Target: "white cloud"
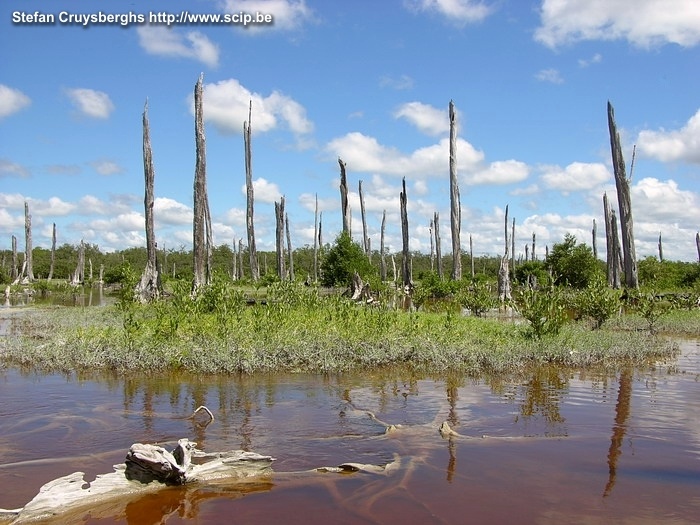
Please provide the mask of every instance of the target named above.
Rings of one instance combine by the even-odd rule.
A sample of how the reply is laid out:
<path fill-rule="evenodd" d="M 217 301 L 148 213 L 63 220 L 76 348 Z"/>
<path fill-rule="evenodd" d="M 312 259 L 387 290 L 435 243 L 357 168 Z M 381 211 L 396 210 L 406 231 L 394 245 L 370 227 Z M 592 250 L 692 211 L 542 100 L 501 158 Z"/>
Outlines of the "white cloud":
<path fill-rule="evenodd" d="M 330 154 L 342 158 L 346 163 L 349 172 L 363 172 L 411 177 L 422 176 L 443 176 L 449 171 L 449 138 L 444 138 L 436 144 L 417 149 L 409 154 L 405 154 L 394 148 L 381 145 L 376 139 L 357 132 L 352 132 L 332 140 L 326 145 L 326 151 Z M 472 171 L 477 168 L 484 156 L 482 152 L 478 151 L 467 141 L 457 138 L 457 165 L 458 171 Z"/>
<path fill-rule="evenodd" d="M 28 177 L 30 174 L 28 169 L 24 167 L 5 158 L 0 158 L 0 178 L 5 177 L 11 176 Z"/>
<path fill-rule="evenodd" d="M 461 24 L 483 21 L 493 10 L 481 1 L 471 0 L 405 0 L 405 4 L 411 9 L 415 11 L 419 11 L 436 12 L 454 22 Z"/>
<path fill-rule="evenodd" d="M 691 227 L 700 223 L 700 195 L 691 191 L 681 190 L 674 180 L 662 181 L 655 178 L 644 178 L 632 186 L 631 190 L 632 210 L 635 221 L 654 221 L 669 224 L 685 222 Z"/>
<path fill-rule="evenodd" d="M 579 66 L 583 68 L 587 67 L 593 64 L 601 63 L 602 61 L 602 56 L 600 53 L 596 53 L 591 57 L 587 59 L 579 59 L 578 62 Z"/>
<path fill-rule="evenodd" d="M 125 172 L 124 168 L 119 165 L 115 162 L 107 160 L 101 160 L 90 163 L 97 173 L 101 175 L 106 176 L 120 174 Z"/>
<path fill-rule="evenodd" d="M 535 40 L 547 46 L 553 48 L 569 43 L 584 40 L 615 40 L 624 39 L 639 47 L 647 47 L 668 43 L 674 43 L 684 47 L 690 47 L 700 43 L 700 4 L 695 0 L 561 0 L 543 0 L 541 11 L 541 26 L 535 31 Z"/>
<path fill-rule="evenodd" d="M 19 90 L 10 87 L 0 83 L 0 119 L 1 119 L 20 111 L 31 104 L 30 98 Z"/>
<path fill-rule="evenodd" d="M 430 105 L 414 101 L 402 105 L 394 113 L 394 118 L 404 118 L 412 124 L 416 126 L 420 131 L 429 135 L 438 135 L 449 132 L 449 117 L 447 109 L 442 110 Z"/>
<path fill-rule="evenodd" d="M 142 232 L 145 237 L 145 220 L 143 215 L 134 211 L 118 214 L 118 215 L 109 219 L 100 219 L 94 220 L 89 223 L 89 227 L 95 230 L 105 232 L 120 232 L 120 235 L 124 235 L 130 232 Z M 133 246 L 133 244 L 128 245 Z"/>
<path fill-rule="evenodd" d="M 173 199 L 162 197 L 158 197 L 154 199 L 154 206 L 153 208 L 155 221 L 160 225 L 164 224 L 173 225 L 192 224 L 193 216 L 192 208 Z"/>
<path fill-rule="evenodd" d="M 487 168 L 469 174 L 465 177 L 466 183 L 470 185 L 501 184 L 509 184 L 525 180 L 529 175 L 530 170 L 527 164 L 520 161 L 512 160 L 498 161 L 492 162 Z"/>
<path fill-rule="evenodd" d="M 563 168 L 556 166 L 542 166 L 543 174 L 541 178 L 546 188 L 551 189 L 558 190 L 566 194 L 573 191 L 588 190 L 601 186 L 610 180 L 612 176 L 606 166 L 600 163 L 588 163 L 574 162 Z"/>
<path fill-rule="evenodd" d="M 270 14 L 274 16 L 272 25 L 259 26 L 251 25 L 244 27 L 240 25 L 236 27 L 253 34 L 271 30 L 291 31 L 300 29 L 306 23 L 315 21 L 314 11 L 308 7 L 305 0 L 224 0 L 223 5 L 223 11 L 229 13 L 235 13 L 240 12 Z"/>
<path fill-rule="evenodd" d="M 663 162 L 676 161 L 685 161 L 693 163 L 700 163 L 700 110 L 698 110 L 681 129 L 669 131 L 663 130 L 655 131 L 647 130 L 640 132 L 637 141 L 639 152 L 650 157 L 655 158 Z"/>
<path fill-rule="evenodd" d="M 149 54 L 158 56 L 187 58 L 196 60 L 212 67 L 217 67 L 219 60 L 219 47 L 209 40 L 207 36 L 197 31 L 189 31 L 183 35 L 172 27 L 160 25 L 142 25 L 137 28 L 139 43 L 144 50 Z"/>
<path fill-rule="evenodd" d="M 80 113 L 85 116 L 93 118 L 104 119 L 108 118 L 115 108 L 108 95 L 103 92 L 86 88 L 72 88 L 67 90 L 66 93 Z"/>
<path fill-rule="evenodd" d="M 379 83 L 380 87 L 385 88 L 391 88 L 397 90 L 406 90 L 412 88 L 414 84 L 414 80 L 409 76 L 404 74 L 398 77 L 393 77 L 389 75 L 385 75 L 381 77 Z"/>
<path fill-rule="evenodd" d="M 277 184 L 270 182 L 263 178 L 253 179 L 253 189 L 255 200 L 256 202 L 273 203 L 278 202 L 282 196 L 282 194 Z M 245 184 L 241 186 L 241 191 L 243 195 L 246 195 L 246 186 Z"/>
<path fill-rule="evenodd" d="M 230 79 L 210 84 L 204 84 L 204 117 L 207 122 L 211 122 L 221 133 L 228 134 L 242 132 L 244 122 L 249 120 L 249 107 L 252 101 L 251 129 L 253 133 L 270 131 L 278 126 L 278 121 L 282 120 L 295 135 L 305 135 L 313 131 L 313 124 L 307 119 L 304 107 L 290 97 L 274 90 L 268 97 L 252 92 L 243 86 L 235 79 Z M 189 98 L 190 109 L 193 114 L 193 94 Z"/>
<path fill-rule="evenodd" d="M 565 82 L 558 70 L 553 68 L 541 70 L 535 74 L 535 77 L 538 81 L 551 83 L 556 84 L 561 84 Z"/>

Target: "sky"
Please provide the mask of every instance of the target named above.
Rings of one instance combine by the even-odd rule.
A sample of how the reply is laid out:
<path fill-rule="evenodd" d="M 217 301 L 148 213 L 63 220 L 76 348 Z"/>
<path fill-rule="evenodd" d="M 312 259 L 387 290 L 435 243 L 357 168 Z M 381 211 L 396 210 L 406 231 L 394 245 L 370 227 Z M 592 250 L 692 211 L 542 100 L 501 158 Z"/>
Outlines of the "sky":
<path fill-rule="evenodd" d="M 315 198 L 321 211 L 323 243 L 332 243 L 341 228 L 338 157 L 346 163 L 354 240 L 363 238 L 358 185 L 362 182 L 371 247 L 379 249 L 382 213 L 386 211 L 386 247 L 393 253 L 401 250 L 399 193 L 406 178 L 410 249 L 430 253 L 430 221 L 438 211 L 443 255 L 450 253 L 448 104 L 453 100 L 457 114 L 457 171 L 461 201 L 461 246 L 467 252 L 471 236 L 475 256 L 503 254 L 505 206 L 515 223 L 516 257 L 523 256 L 535 233 L 537 259 L 569 232 L 590 246 L 596 220 L 598 257 L 605 258 L 604 192 L 617 209 L 606 109 L 608 101 L 613 105 L 630 181 L 637 257 L 657 256 L 659 234 L 666 260 L 698 261 L 695 236 L 700 227 L 700 3 L 694 0 L 231 0 L 5 0 L 0 3 L 0 240 L 7 250 L 14 234 L 24 250 L 24 202 L 30 207 L 34 247 L 51 248 L 52 223 L 56 223 L 58 244 L 88 242 L 106 252 L 145 245 L 142 115 L 147 102 L 155 173 L 155 225 L 159 249 L 191 249 L 195 158 L 193 90 L 203 74 L 208 194 L 215 246 L 247 240 L 243 127 L 250 103 L 257 250 L 275 250 L 274 203 L 284 196 L 293 247 L 313 246 Z M 181 17 L 184 9 L 191 15 L 258 13 L 272 16 L 272 23 L 163 22 L 166 12 Z"/>

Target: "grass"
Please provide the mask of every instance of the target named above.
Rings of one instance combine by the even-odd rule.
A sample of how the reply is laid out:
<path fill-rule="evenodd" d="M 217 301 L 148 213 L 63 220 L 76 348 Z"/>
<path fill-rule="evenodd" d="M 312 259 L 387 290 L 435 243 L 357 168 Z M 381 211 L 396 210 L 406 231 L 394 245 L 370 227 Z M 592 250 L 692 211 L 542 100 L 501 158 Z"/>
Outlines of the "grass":
<path fill-rule="evenodd" d="M 315 288 L 280 283 L 268 289 L 267 302 L 247 305 L 241 292 L 229 285 L 215 282 L 194 300 L 185 289 L 175 290 L 169 300 L 145 306 L 122 300 L 114 306 L 98 308 L 44 308 L 28 310 L 14 320 L 19 335 L 0 339 L 0 366 L 19 365 L 54 371 L 109 370 L 124 373 L 132 371 L 184 371 L 209 374 L 224 373 L 292 372 L 337 373 L 399 366 L 426 374 L 458 373 L 476 375 L 512 372 L 537 363 L 554 363 L 568 367 L 618 367 L 672 355 L 678 350 L 667 340 L 627 325 L 628 321 L 610 321 L 594 332 L 584 323 L 568 323 L 558 333 L 531 338 L 526 323 L 463 316 L 451 310 L 443 312 L 410 312 L 357 304 L 338 296 L 322 297 Z M 695 326 L 700 326 L 699 314 L 693 311 Z"/>

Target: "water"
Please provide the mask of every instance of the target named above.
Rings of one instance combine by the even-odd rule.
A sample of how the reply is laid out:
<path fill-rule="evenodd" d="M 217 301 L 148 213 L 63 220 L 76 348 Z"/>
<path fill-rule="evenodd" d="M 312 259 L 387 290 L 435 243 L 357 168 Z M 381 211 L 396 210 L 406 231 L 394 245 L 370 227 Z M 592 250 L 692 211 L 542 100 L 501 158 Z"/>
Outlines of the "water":
<path fill-rule="evenodd" d="M 516 376 L 495 380 L 463 378 L 431 379 L 384 373 L 336 376 L 172 377 L 90 377 L 34 374 L 12 369 L 0 371 L 0 508 L 22 507 L 48 481 L 80 469 L 88 481 L 121 462 L 133 442 L 170 444 L 187 436 L 208 451 L 243 449 L 275 456 L 273 476 L 243 485 L 231 482 L 168 489 L 146 496 L 92 507 L 81 512 L 77 522 L 137 524 L 224 523 L 524 523 L 650 523 L 687 524 L 700 522 L 700 341 L 684 341 L 680 358 L 645 369 L 627 369 L 613 375 L 540 367 Z M 337 465 L 346 462 L 394 466 L 388 473 L 342 474 L 307 472 L 315 467 Z M 200 404 L 211 408 L 216 420 L 206 427 L 188 418 Z M 442 439 L 437 427 L 445 420 L 462 436 Z M 401 425 L 396 432 L 384 434 L 385 424 Z"/>

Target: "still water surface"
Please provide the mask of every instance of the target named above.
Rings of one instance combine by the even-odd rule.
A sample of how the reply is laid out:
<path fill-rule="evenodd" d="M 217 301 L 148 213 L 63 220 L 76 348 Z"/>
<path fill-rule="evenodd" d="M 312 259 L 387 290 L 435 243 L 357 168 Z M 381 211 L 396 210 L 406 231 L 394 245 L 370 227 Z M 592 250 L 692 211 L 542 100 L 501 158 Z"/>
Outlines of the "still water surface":
<path fill-rule="evenodd" d="M 87 481 L 123 462 L 127 448 L 134 442 L 172 444 L 180 437 L 189 437 L 207 451 L 244 449 L 276 457 L 272 476 L 241 485 L 230 482 L 168 489 L 127 502 L 95 506 L 82 513 L 78 523 L 176 524 L 281 523 L 403 523 L 509 523 L 536 524 L 585 523 L 700 524 L 700 341 L 683 341 L 681 356 L 669 363 L 607 375 L 541 367 L 517 377 L 494 380 L 414 378 L 392 373 L 359 376 L 149 377 L 138 375 L 125 378 L 90 377 L 32 374 L 10 369 L 0 372 L 0 509 L 21 507 L 33 497 L 44 483 L 78 470 L 86 472 Z M 388 473 L 322 474 L 306 470 L 349 462 L 383 465 L 395 461 L 395 468 Z M 188 418 L 200 404 L 210 408 L 216 420 L 206 427 Z M 445 420 L 463 437 L 441 438 L 437 427 Z M 385 427 L 378 421 L 401 426 L 396 432 L 384 434 Z"/>

